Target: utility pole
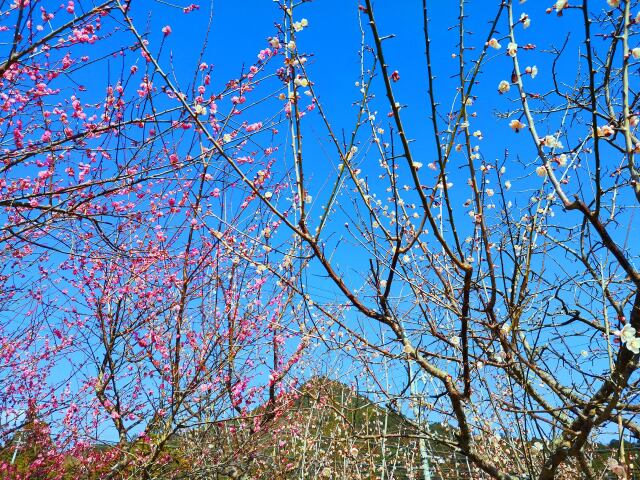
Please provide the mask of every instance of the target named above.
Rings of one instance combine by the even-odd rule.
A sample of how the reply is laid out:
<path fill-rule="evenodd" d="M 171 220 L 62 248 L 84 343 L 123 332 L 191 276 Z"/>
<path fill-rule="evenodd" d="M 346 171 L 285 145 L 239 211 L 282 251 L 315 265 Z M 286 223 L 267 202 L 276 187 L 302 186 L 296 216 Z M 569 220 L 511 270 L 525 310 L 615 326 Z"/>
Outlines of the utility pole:
<path fill-rule="evenodd" d="M 410 391 L 413 405 L 412 409 L 418 425 L 421 430 L 424 429 L 428 431 L 428 424 L 423 425 L 420 410 L 418 403 L 420 399 L 416 390 L 416 386 L 413 377 L 412 360 L 408 360 L 408 365 L 409 371 Z M 429 453 L 427 449 L 426 440 L 421 434 L 419 440 L 419 447 L 423 480 L 432 480 L 429 458 Z"/>
<path fill-rule="evenodd" d="M 10 465 L 14 465 L 17 455 L 19 449 L 23 440 L 22 436 L 18 432 L 18 437 L 14 450 L 11 460 Z"/>

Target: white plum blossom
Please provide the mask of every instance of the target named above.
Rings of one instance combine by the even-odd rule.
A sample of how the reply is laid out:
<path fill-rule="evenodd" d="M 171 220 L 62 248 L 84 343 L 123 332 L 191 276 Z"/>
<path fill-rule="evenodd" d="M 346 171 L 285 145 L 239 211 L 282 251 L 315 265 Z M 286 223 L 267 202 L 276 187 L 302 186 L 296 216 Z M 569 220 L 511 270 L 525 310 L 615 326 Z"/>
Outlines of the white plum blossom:
<path fill-rule="evenodd" d="M 514 57 L 515 57 L 517 52 L 518 46 L 518 44 L 514 42 L 509 42 L 507 46 L 507 52 L 509 56 Z"/>
<path fill-rule="evenodd" d="M 538 72 L 538 70 L 537 66 L 533 65 L 535 66 L 527 66 L 525 70 L 525 73 L 531 76 L 532 80 L 533 79 L 537 76 Z"/>
<path fill-rule="evenodd" d="M 640 352 L 640 338 L 636 337 L 634 337 L 634 338 L 627 342 L 626 341 L 626 346 L 631 352 L 635 354 L 639 354 Z"/>
<path fill-rule="evenodd" d="M 488 47 L 489 46 L 497 50 L 501 49 L 501 45 L 496 38 L 491 38 L 488 43 Z"/>
<path fill-rule="evenodd" d="M 620 339 L 621 343 L 625 343 L 630 340 L 634 338 L 635 338 L 636 333 L 636 329 L 629 324 L 625 324 L 622 330 L 618 330 L 613 333 L 621 338 Z"/>
<path fill-rule="evenodd" d="M 501 94 L 503 94 L 509 91 L 511 87 L 509 82 L 505 80 L 503 80 L 499 83 L 498 88 L 498 92 Z"/>
<path fill-rule="evenodd" d="M 281 47 L 281 45 L 279 39 L 276 37 L 272 37 L 269 41 L 270 44 L 273 49 L 277 49 Z"/>
<path fill-rule="evenodd" d="M 596 133 L 598 137 L 608 137 L 614 134 L 615 132 L 614 128 L 610 125 L 603 125 L 605 126 L 600 126 L 596 128 Z"/>
<path fill-rule="evenodd" d="M 562 148 L 563 146 L 561 142 L 553 135 L 547 135 L 541 140 L 541 144 L 549 148 Z"/>
<path fill-rule="evenodd" d="M 526 127 L 526 124 L 523 123 L 516 119 L 512 119 L 509 124 L 510 128 L 516 132 L 516 133 L 520 131 L 522 129 Z"/>
<path fill-rule="evenodd" d="M 309 82 L 308 81 L 307 79 L 299 75 L 294 79 L 294 82 L 296 86 L 307 87 Z"/>
<path fill-rule="evenodd" d="M 627 349 L 636 354 L 640 353 L 640 338 L 636 337 L 637 332 L 635 328 L 629 324 L 625 324 L 621 330 L 612 332 L 620 338 L 620 342 L 625 345 Z"/>
<path fill-rule="evenodd" d="M 302 30 L 307 26 L 308 26 L 308 21 L 305 17 L 298 22 L 294 22 L 293 25 L 292 25 L 295 31 L 298 32 Z"/>

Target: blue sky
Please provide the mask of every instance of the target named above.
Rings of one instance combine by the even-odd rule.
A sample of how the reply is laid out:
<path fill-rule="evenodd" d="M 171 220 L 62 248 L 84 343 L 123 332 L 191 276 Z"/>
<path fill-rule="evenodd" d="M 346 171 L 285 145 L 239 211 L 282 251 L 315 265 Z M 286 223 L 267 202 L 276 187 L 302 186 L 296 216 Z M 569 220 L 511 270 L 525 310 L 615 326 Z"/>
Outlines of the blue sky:
<path fill-rule="evenodd" d="M 335 131 L 349 137 L 357 110 L 352 106 L 359 98 L 360 64 L 358 60 L 361 38 L 357 1 L 317 0 L 296 8 L 296 19 L 306 18 L 310 24 L 297 37 L 298 51 L 312 54 L 306 68 Z M 435 159 L 428 105 L 422 22 L 422 1 L 380 1 L 373 3 L 381 35 L 395 34 L 395 38 L 383 42 L 390 70 L 399 70 L 400 80 L 395 86 L 397 98 L 405 107 L 402 112 L 409 138 L 413 139 L 416 159 L 427 164 Z M 506 148 L 509 152 L 507 174 L 517 191 L 530 193 L 518 197 L 525 207 L 529 197 L 538 191 L 542 180 L 534 174 L 536 155 L 527 132 L 515 133 L 508 126 L 508 121 L 496 113 L 517 109 L 519 104 L 513 88 L 510 95 L 498 95 L 498 82 L 511 78 L 512 62 L 506 54 L 507 33 L 503 19 L 497 36 L 504 47 L 499 51 L 489 50 L 490 58 L 484 66 L 474 93 L 476 99 L 473 108 L 479 115 L 473 119 L 472 131 L 481 130 L 484 134 L 482 152 L 486 160 L 504 159 Z M 215 1 L 211 3 L 213 15 L 212 30 L 204 60 L 215 66 L 213 80 L 221 84 L 238 73 L 241 67 L 254 61 L 258 51 L 266 46 L 266 40 L 275 33 L 274 23 L 283 20 L 276 3 L 268 1 L 244 2 Z M 531 0 L 523 4 L 515 3 L 515 18 L 525 11 L 533 22 L 527 31 L 518 26 L 517 32 L 520 45 L 535 44 L 535 49 L 518 53 L 522 66 L 536 65 L 540 72 L 535 80 L 526 79 L 528 92 L 544 94 L 551 89 L 552 50 L 567 41 L 566 52 L 559 58 L 556 68 L 562 87 L 570 88 L 578 72 L 582 24 L 579 12 L 568 12 L 562 17 L 544 12 L 551 5 Z M 192 77 L 209 16 L 209 5 L 202 2 L 200 11 L 184 16 L 179 10 L 159 2 L 152 5 L 138 3 L 137 24 L 143 24 L 143 11 L 150 11 L 149 24 L 152 46 L 162 40 L 161 28 L 169 23 L 173 32 L 165 41 L 162 59 L 165 64 L 170 60 L 184 89 Z M 430 2 L 430 9 L 433 62 L 436 76 L 435 89 L 443 111 L 447 111 L 456 99 L 458 60 L 457 1 Z M 315 195 L 322 199 L 326 183 L 340 160 L 332 152 L 326 135 L 317 118 L 311 117 L 305 123 L 305 159 Z M 483 0 L 467 2 L 467 30 L 471 32 L 465 38 L 468 60 L 476 59 L 486 39 L 486 31 L 500 2 Z M 344 265 L 344 275 L 355 282 L 367 266 L 368 258 L 348 249 L 335 257 L 336 263 Z M 377 77 L 377 98 L 371 103 L 379 109 L 381 126 L 388 130 L 386 114 L 389 110 Z M 539 123 L 541 134 L 554 133 L 560 127 L 557 116 Z M 466 172 L 453 168 L 451 181 L 460 184 L 466 180 Z M 455 206 L 459 208 L 465 197 L 464 191 L 453 191 Z M 318 293 L 326 290 L 320 276 L 312 282 Z M 367 44 L 371 43 L 366 17 L 362 17 Z M 604 1 L 592 3 L 594 11 L 600 11 L 606 5 Z M 577 214 L 569 213 L 567 226 L 577 220 Z"/>
<path fill-rule="evenodd" d="M 219 87 L 256 61 L 257 52 L 268 46 L 267 39 L 277 33 L 273 23 L 282 22 L 282 14 L 276 4 L 267 0 L 236 2 L 221 0 L 200 3 L 200 9 L 187 15 L 180 10 L 186 3 L 177 6 L 164 1 L 133 0 L 133 18 L 141 33 L 148 32 L 151 52 L 156 52 L 164 41 L 160 62 L 173 76 L 182 89 L 188 89 L 200 60 L 199 56 L 211 13 L 212 23 L 203 60 L 213 66 L 213 83 Z M 361 38 L 357 1 L 339 0 L 317 0 L 300 6 L 295 15 L 297 19 L 306 18 L 310 24 L 298 36 L 298 50 L 310 54 L 307 70 L 335 131 L 349 137 L 357 110 L 351 105 L 361 97 L 356 83 L 360 75 L 359 55 Z M 375 1 L 378 27 L 382 35 L 396 34 L 395 38 L 384 42 L 389 69 L 399 71 L 400 80 L 395 86 L 398 100 L 405 106 L 402 113 L 409 137 L 413 140 L 416 159 L 426 164 L 436 159 L 428 111 L 421 2 L 417 0 Z M 515 95 L 498 95 L 497 84 L 511 75 L 511 59 L 505 55 L 506 38 L 502 50 L 495 52 L 483 68 L 475 94 L 477 98 L 473 110 L 479 113 L 473 121 L 472 130 L 483 130 L 486 139 L 482 144 L 482 151 L 488 161 L 504 157 L 505 147 L 510 149 L 508 173 L 514 184 L 514 190 L 535 192 L 542 182 L 525 164 L 532 164 L 537 157 L 525 132 L 517 134 L 508 129 L 508 120 L 497 117 L 496 112 L 517 108 Z M 544 93 L 550 89 L 551 47 L 559 45 L 568 37 L 567 53 L 558 61 L 558 75 L 570 85 L 575 75 L 582 26 L 579 15 L 566 13 L 562 18 L 544 12 L 548 5 L 535 0 L 516 5 L 516 18 L 524 11 L 533 19 L 529 30 L 518 29 L 519 43 L 534 43 L 537 49 L 519 53 L 523 65 L 538 65 L 540 76 L 526 83 L 531 92 Z M 458 60 L 451 55 L 457 52 L 457 1 L 431 2 L 431 30 L 436 93 L 444 112 L 456 100 Z M 340 161 L 333 151 L 317 116 L 310 114 L 305 122 L 305 155 L 313 195 L 321 200 L 326 197 L 325 184 Z M 467 3 L 467 29 L 476 33 L 467 36 L 468 58 L 475 59 L 486 39 L 485 34 L 499 1 L 477 0 Z M 356 282 L 360 272 L 367 267 L 368 258 L 348 249 L 335 257 L 336 262 L 344 264 L 344 275 Z M 102 96 L 107 83 L 107 71 L 102 77 L 99 70 L 88 69 L 86 98 Z M 381 126 L 388 130 L 388 107 L 377 77 L 376 89 L 378 96 L 372 103 L 378 109 Z M 272 115 L 274 105 L 282 106 L 273 100 L 256 108 L 255 117 Z M 114 49 L 119 42 L 128 46 L 131 37 L 116 36 L 102 48 Z M 124 71 L 136 60 L 143 69 L 143 60 L 132 53 L 125 58 Z M 451 181 L 460 184 L 466 180 L 466 173 L 453 169 Z M 318 293 L 326 288 L 320 277 L 309 277 Z M 464 200 L 465 194 L 457 189 L 453 194 L 458 209 Z M 549 134 L 560 127 L 552 118 L 544 127 Z M 123 61 L 118 58 L 108 64 L 117 72 Z M 170 24 L 173 33 L 164 39 L 161 29 Z M 366 152 L 366 136 L 361 136 L 360 149 Z M 368 26 L 364 22 L 367 44 L 371 44 Z M 318 204 L 312 212 L 316 219 L 320 212 Z M 601 5 L 594 1 L 594 9 L 600 9 Z M 106 62 L 97 68 L 106 68 Z"/>

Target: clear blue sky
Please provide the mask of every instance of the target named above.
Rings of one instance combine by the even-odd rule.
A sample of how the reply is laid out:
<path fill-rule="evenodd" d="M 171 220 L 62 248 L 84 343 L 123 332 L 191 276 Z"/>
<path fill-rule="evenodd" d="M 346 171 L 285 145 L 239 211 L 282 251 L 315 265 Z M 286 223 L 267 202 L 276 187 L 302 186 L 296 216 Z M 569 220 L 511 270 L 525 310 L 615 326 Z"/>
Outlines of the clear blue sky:
<path fill-rule="evenodd" d="M 163 66 L 172 65 L 175 76 L 181 87 L 187 89 L 196 69 L 210 14 L 213 19 L 204 61 L 214 65 L 213 82 L 219 86 L 238 75 L 243 67 L 255 62 L 257 53 L 268 45 L 267 39 L 277 33 L 273 23 L 282 21 L 282 14 L 276 4 L 268 0 L 251 0 L 243 2 L 220 0 L 199 3 L 200 9 L 186 15 L 171 1 L 133 0 L 134 21 L 141 32 L 149 32 L 150 48 L 155 53 L 161 42 L 165 42 L 160 60 Z M 309 25 L 298 37 L 298 50 L 312 55 L 307 67 L 315 88 L 336 132 L 344 128 L 348 138 L 357 111 L 351 106 L 361 95 L 354 83 L 360 78 L 358 56 L 361 40 L 357 0 L 315 0 L 296 9 L 296 18 L 307 18 Z M 396 38 L 385 42 L 387 60 L 391 69 L 399 71 L 401 79 L 396 85 L 397 100 L 409 106 L 402 111 L 409 138 L 415 139 L 415 158 L 426 164 L 435 159 L 427 99 L 425 58 L 421 17 L 423 3 L 418 0 L 379 1 L 374 4 L 381 35 L 395 34 Z M 532 92 L 542 93 L 550 89 L 550 55 L 544 52 L 553 45 L 560 45 L 572 31 L 567 53 L 558 64 L 559 74 L 570 81 L 575 72 L 582 25 L 578 15 L 568 14 L 561 18 L 553 14 L 545 14 L 546 5 L 538 0 L 516 5 L 516 16 L 525 11 L 532 19 L 531 29 L 519 31 L 519 42 L 536 44 L 537 49 L 519 54 L 524 65 L 537 65 L 541 74 L 529 83 Z M 509 109 L 515 96 L 497 94 L 499 80 L 510 79 L 512 62 L 505 54 L 506 38 L 502 50 L 496 52 L 486 65 L 475 94 L 479 97 L 473 108 L 479 115 L 472 125 L 472 130 L 482 130 L 487 138 L 481 146 L 486 159 L 502 158 L 507 145 L 527 163 L 535 161 L 535 154 L 531 148 L 518 145 L 529 141 L 522 132 L 519 136 L 508 128 L 506 120 L 497 118 L 495 112 Z M 451 55 L 457 52 L 457 1 L 431 2 L 433 62 L 436 76 L 436 92 L 444 111 L 455 101 L 458 61 Z M 326 135 L 317 118 L 311 115 L 305 126 L 306 161 L 313 178 L 314 195 L 322 196 L 322 186 L 340 160 L 328 153 Z M 465 38 L 467 45 L 476 49 L 468 52 L 470 59 L 475 59 L 486 39 L 485 33 L 500 0 L 476 0 L 468 3 L 468 30 L 476 33 Z M 534 175 L 517 181 L 522 172 L 513 161 L 509 168 L 513 168 L 514 189 L 538 188 L 541 180 Z M 87 78 L 87 97 L 103 95 L 107 80 L 98 76 Z M 348 258 L 338 256 L 337 261 L 349 261 L 350 268 L 366 267 L 367 258 L 351 254 Z M 374 103 L 379 106 L 381 121 L 386 122 L 387 102 L 381 95 Z M 171 25 L 172 34 L 163 40 L 162 27 Z M 454 183 L 466 181 L 466 173 L 460 173 L 458 178 L 450 178 Z M 548 134 L 556 130 L 560 125 L 548 124 Z M 136 55 L 128 55 L 125 61 L 132 62 Z M 362 26 L 370 39 L 368 28 L 365 22 Z M 114 37 L 114 42 L 125 42 L 121 37 Z M 265 105 L 265 116 L 271 113 Z"/>

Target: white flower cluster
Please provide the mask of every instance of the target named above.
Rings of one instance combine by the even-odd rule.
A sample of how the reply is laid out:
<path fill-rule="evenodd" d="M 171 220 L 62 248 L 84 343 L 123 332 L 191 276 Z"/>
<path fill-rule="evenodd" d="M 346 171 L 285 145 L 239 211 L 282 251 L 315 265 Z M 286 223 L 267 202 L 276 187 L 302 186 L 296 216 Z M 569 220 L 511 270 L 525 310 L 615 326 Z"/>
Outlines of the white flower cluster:
<path fill-rule="evenodd" d="M 625 345 L 627 349 L 628 349 L 635 354 L 640 354 L 640 338 L 636 336 L 636 329 L 629 324 L 625 324 L 622 330 L 613 332 L 620 338 L 621 343 Z"/>

